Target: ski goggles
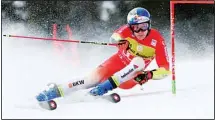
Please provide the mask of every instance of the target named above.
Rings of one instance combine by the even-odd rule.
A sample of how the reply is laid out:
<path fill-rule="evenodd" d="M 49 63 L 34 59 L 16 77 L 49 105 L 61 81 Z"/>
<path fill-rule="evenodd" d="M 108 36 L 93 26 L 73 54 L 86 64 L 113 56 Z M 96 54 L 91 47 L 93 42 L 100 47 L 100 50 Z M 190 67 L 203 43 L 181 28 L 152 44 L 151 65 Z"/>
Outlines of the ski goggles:
<path fill-rule="evenodd" d="M 137 24 L 131 25 L 131 27 L 132 31 L 138 33 L 141 31 L 143 31 L 143 32 L 147 30 L 148 30 L 149 26 L 149 23 L 139 23 L 141 24 Z"/>

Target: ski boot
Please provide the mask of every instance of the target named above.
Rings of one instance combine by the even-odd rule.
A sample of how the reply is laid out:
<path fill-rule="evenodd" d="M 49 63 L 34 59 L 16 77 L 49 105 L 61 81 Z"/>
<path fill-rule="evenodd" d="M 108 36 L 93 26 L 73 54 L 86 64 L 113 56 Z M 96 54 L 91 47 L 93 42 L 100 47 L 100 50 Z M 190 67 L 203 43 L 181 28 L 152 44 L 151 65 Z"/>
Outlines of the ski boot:
<path fill-rule="evenodd" d="M 37 94 L 36 98 L 38 102 L 49 101 L 56 98 L 64 96 L 63 95 L 63 93 L 62 88 L 61 88 L 55 84 L 53 83 L 47 85 L 47 89 L 42 92 L 38 95 Z"/>
<path fill-rule="evenodd" d="M 90 94 L 94 96 L 101 96 L 111 90 L 116 88 L 117 86 L 117 85 L 112 78 L 111 76 L 110 78 L 103 82 L 99 84 L 94 88 L 90 91 Z"/>

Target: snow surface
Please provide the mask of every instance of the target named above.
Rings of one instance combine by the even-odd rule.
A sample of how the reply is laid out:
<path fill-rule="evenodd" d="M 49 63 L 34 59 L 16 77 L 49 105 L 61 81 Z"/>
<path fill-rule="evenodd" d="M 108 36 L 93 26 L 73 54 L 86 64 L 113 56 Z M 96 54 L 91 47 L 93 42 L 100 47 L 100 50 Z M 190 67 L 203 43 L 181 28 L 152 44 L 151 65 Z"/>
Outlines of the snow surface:
<path fill-rule="evenodd" d="M 37 93 L 44 89 L 45 85 L 50 82 L 55 82 L 60 83 L 71 79 L 75 77 L 80 77 L 86 74 L 114 53 L 116 49 L 111 47 L 105 46 L 79 45 L 78 49 L 81 56 L 81 64 L 75 66 L 73 65 L 72 52 L 68 49 L 71 44 L 67 43 L 64 44 L 66 49 L 62 53 L 57 52 L 52 43 L 47 41 L 42 41 L 23 39 L 7 38 L 3 37 L 2 40 L 2 119 L 13 119 L 17 118 L 28 119 L 32 118 L 37 119 L 42 118 L 57 119 L 88 118 L 141 118 L 214 118 L 214 61 L 213 54 L 209 57 L 199 58 L 201 59 L 191 58 L 182 60 L 176 59 L 176 80 L 177 92 L 175 96 L 171 92 L 171 76 L 163 80 L 157 81 L 150 81 L 143 85 L 143 91 L 139 85 L 129 90 L 125 90 L 117 89 L 113 91 L 119 93 L 122 97 L 121 102 L 116 104 L 108 103 L 103 101 L 79 102 L 74 103 L 74 102 L 63 104 L 63 102 L 59 103 L 58 109 L 51 111 L 40 109 L 35 109 L 36 103 L 32 100 Z M 8 27 L 2 29 L 3 34 L 11 34 L 33 36 L 43 36 L 43 33 L 30 33 L 28 29 L 22 24 L 3 24 Z M 81 94 L 76 93 L 70 97 L 73 98 L 78 98 Z M 152 68 L 156 66 L 154 60 L 153 63 L 150 67 Z M 27 104 L 33 104 L 34 107 L 31 106 Z"/>

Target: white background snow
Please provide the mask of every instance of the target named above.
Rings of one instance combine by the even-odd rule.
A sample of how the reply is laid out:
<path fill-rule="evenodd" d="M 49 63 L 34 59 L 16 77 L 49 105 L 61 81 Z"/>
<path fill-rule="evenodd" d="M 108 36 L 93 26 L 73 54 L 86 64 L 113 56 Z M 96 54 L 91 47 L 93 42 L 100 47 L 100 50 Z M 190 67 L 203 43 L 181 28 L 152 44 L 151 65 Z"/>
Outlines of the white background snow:
<path fill-rule="evenodd" d="M 44 88 L 47 83 L 52 82 L 60 83 L 72 79 L 72 78 L 84 76 L 107 58 L 113 54 L 117 49 L 113 47 L 92 45 L 79 44 L 79 49 L 82 61 L 80 65 L 75 66 L 73 65 L 72 52 L 68 50 L 71 44 L 72 43 L 65 43 L 66 50 L 59 54 L 56 50 L 51 42 L 25 39 L 9 38 L 2 37 L 2 119 L 11 118 L 31 118 L 35 119 L 44 118 L 54 119 L 75 118 L 144 118 L 214 118 L 214 51 L 210 51 L 209 56 L 200 59 L 189 57 L 190 58 L 177 59 L 177 53 L 184 52 L 186 57 L 186 52 L 179 48 L 184 45 L 176 46 L 176 82 L 177 92 L 175 96 L 171 92 L 171 76 L 163 80 L 157 81 L 150 81 L 143 85 L 143 90 L 137 85 L 134 89 L 126 90 L 117 89 L 113 91 L 119 93 L 122 97 L 120 103 L 115 104 L 102 101 L 81 102 L 73 103 L 73 99 L 79 97 L 78 92 L 71 96 L 71 103 L 63 104 L 58 103 L 58 109 L 51 111 L 40 109 L 41 108 L 35 109 L 30 104 L 34 103 L 34 96 Z M 10 34 L 32 36 L 43 36 L 43 32 L 28 32 L 33 30 L 20 23 L 4 23 L 7 24 L 3 28 L 2 34 Z M 150 68 L 156 67 L 154 60 Z"/>

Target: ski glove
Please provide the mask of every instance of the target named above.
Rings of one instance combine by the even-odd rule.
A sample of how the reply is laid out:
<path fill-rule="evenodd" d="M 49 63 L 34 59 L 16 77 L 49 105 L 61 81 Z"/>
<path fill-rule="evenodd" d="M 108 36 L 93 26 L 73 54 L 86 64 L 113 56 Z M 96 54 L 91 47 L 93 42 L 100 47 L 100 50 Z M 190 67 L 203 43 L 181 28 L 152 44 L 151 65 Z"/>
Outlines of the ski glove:
<path fill-rule="evenodd" d="M 166 68 L 160 67 L 162 68 L 159 68 L 154 71 L 153 70 L 153 75 L 152 79 L 155 80 L 159 80 L 164 78 L 168 76 L 171 72 L 170 71 L 165 69 Z"/>
<path fill-rule="evenodd" d="M 153 69 L 152 71 L 145 71 L 140 74 L 139 74 L 133 79 L 141 85 L 148 81 L 150 79 L 152 79 L 153 75 L 153 71 L 152 73 Z"/>
<path fill-rule="evenodd" d="M 117 45 L 118 49 L 121 51 L 127 51 L 129 48 L 129 42 L 126 40 L 120 40 Z"/>
<path fill-rule="evenodd" d="M 170 74 L 170 71 L 165 69 L 165 68 L 162 67 L 160 68 L 149 71 L 145 71 L 135 77 L 134 80 L 136 81 L 141 85 L 151 79 L 155 80 L 159 80 L 164 78 Z"/>

